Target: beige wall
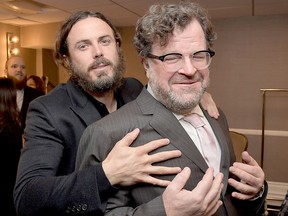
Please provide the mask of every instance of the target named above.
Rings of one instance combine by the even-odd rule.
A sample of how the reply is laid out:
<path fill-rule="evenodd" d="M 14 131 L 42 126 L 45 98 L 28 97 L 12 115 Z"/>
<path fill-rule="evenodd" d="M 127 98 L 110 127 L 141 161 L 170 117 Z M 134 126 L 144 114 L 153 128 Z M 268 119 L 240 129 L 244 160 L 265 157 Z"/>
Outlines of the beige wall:
<path fill-rule="evenodd" d="M 19 36 L 20 38 L 20 29 L 17 27 L 10 25 L 4 24 L 0 24 L 0 76 L 3 76 L 4 74 L 3 70 L 4 72 L 5 63 L 7 59 L 6 39 L 6 33 L 9 32 L 14 33 L 12 34 Z"/>
<path fill-rule="evenodd" d="M 288 47 L 288 15 L 274 16 L 245 17 L 213 20 L 218 37 L 214 47 L 216 53 L 211 66 L 211 85 L 209 89 L 218 105 L 222 108 L 227 116 L 229 122 L 230 128 L 240 131 L 247 135 L 249 142 L 249 151 L 257 160 L 260 163 L 261 156 L 262 96 L 260 88 L 288 88 L 288 57 L 287 53 Z M 266 100 L 267 104 L 266 109 L 266 130 L 264 156 L 264 170 L 266 174 L 267 180 L 274 181 L 288 182 L 288 172 L 285 166 L 288 162 L 287 152 L 288 152 L 288 93 L 278 94 L 274 93 L 268 95 Z M 46 25 L 21 28 L 21 44 L 26 47 L 32 46 L 38 49 L 41 44 L 44 44 L 42 48 L 50 48 L 54 46 L 54 42 L 59 23 Z M 123 44 L 122 48 L 126 57 L 127 67 L 126 76 L 134 76 L 146 84 L 146 77 L 138 56 L 133 47 L 132 42 L 134 31 L 134 27 L 119 28 L 123 39 Z M 65 82 L 67 78 L 67 74 L 61 69 L 59 75 L 59 82 Z M 3 36 L 2 25 L 0 24 L 1 47 Z M 1 49 L 0 58 L 4 56 Z M 4 60 L 0 59 L 1 63 L 2 65 Z"/>
<path fill-rule="evenodd" d="M 211 68 L 211 86 L 209 90 L 212 94 L 217 103 L 224 111 L 227 116 L 230 127 L 242 130 L 249 138 L 249 150 L 253 156 L 255 156 L 260 164 L 261 148 L 262 106 L 262 94 L 260 89 L 267 88 L 288 88 L 288 57 L 287 53 L 288 45 L 288 15 L 282 16 L 242 17 L 243 18 L 224 19 L 214 20 L 215 29 L 218 34 L 218 39 L 215 44 L 216 55 L 213 60 Z M 265 118 L 267 133 L 264 140 L 264 168 L 268 180 L 288 182 L 288 175 L 287 168 L 283 165 L 288 163 L 288 159 L 287 155 L 288 151 L 288 93 L 271 93 L 267 94 L 266 105 L 266 118 Z M 275 131 L 274 135 L 268 135 Z"/>
<path fill-rule="evenodd" d="M 147 79 L 145 74 L 145 70 L 144 70 L 139 57 L 133 45 L 133 38 L 135 30 L 135 27 L 126 27 L 124 28 L 120 28 L 119 31 L 121 34 L 123 41 L 122 47 L 124 54 L 126 62 L 126 71 L 125 76 L 129 77 L 130 76 L 138 78 L 141 82 L 145 84 L 147 83 Z"/>

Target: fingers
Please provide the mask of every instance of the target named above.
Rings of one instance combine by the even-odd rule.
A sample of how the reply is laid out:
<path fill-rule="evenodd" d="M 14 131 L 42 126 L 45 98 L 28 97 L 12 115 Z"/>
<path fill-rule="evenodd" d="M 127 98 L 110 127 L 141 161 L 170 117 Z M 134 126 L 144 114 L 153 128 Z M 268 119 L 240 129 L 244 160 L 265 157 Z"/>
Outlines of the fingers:
<path fill-rule="evenodd" d="M 130 146 L 133 142 L 138 136 L 140 132 L 141 131 L 137 128 L 134 129 L 134 130 L 126 134 L 121 140 L 116 143 L 117 146 Z"/>
<path fill-rule="evenodd" d="M 205 174 L 202 179 L 193 190 L 196 193 L 203 196 L 207 196 L 206 195 L 209 191 L 213 182 L 214 174 L 213 168 L 208 168 Z"/>
<path fill-rule="evenodd" d="M 213 176 L 214 172 L 213 168 L 208 168 L 201 181 L 191 191 L 184 188 L 191 174 L 191 168 L 185 167 L 172 181 L 167 187 L 164 192 L 162 196 L 165 209 L 167 215 L 201 215 L 210 216 L 214 214 L 222 203 L 219 199 L 223 188 L 222 180 L 224 174 L 220 173 L 214 178 Z"/>
<path fill-rule="evenodd" d="M 216 200 L 215 206 L 214 204 L 210 210 L 206 212 L 205 216 L 208 215 L 206 216 L 211 216 L 215 214 L 218 209 L 223 203 L 221 200 Z"/>
<path fill-rule="evenodd" d="M 204 215 L 213 215 L 222 204 L 222 202 L 220 199 L 221 193 L 224 186 L 222 182 L 223 178 L 223 174 L 222 173 L 218 173 L 214 179 L 211 188 L 208 193 L 205 199 L 205 202 L 208 203 L 208 206 L 206 210 L 206 214 Z"/>
<path fill-rule="evenodd" d="M 151 165 L 151 166 L 148 172 L 150 174 L 145 176 L 147 177 L 143 180 L 143 181 L 147 183 L 164 187 L 168 186 L 170 183 L 170 181 L 168 180 L 163 180 L 156 178 L 150 175 L 156 174 L 159 175 L 164 175 L 177 174 L 181 172 L 181 168 L 179 167 L 169 167 L 159 166 Z"/>
<path fill-rule="evenodd" d="M 182 189 L 185 185 L 191 174 L 191 172 L 190 168 L 186 167 L 179 173 L 178 173 L 172 181 L 167 188 L 173 188 L 173 190 L 178 191 L 182 190 Z"/>
<path fill-rule="evenodd" d="M 168 145 L 170 143 L 169 139 L 165 138 L 161 139 L 154 140 L 149 142 L 144 145 L 137 147 L 135 148 L 142 149 L 140 150 L 146 153 L 152 152 L 153 151 L 161 147 Z M 162 154 L 158 155 L 158 156 L 162 156 L 160 155 Z"/>
<path fill-rule="evenodd" d="M 216 119 L 218 119 L 219 115 L 219 114 L 218 110 L 216 106 L 212 106 L 214 107 L 208 107 L 207 110 L 208 114 L 212 117 Z"/>
<path fill-rule="evenodd" d="M 230 195 L 232 195 L 232 197 L 242 200 L 247 200 L 252 198 L 258 193 L 258 189 L 257 189 L 254 187 L 245 183 L 237 181 L 234 179 L 230 178 L 229 180 L 228 178 L 228 183 L 238 191 L 240 192 L 234 192 Z"/>
<path fill-rule="evenodd" d="M 245 162 L 247 164 L 254 166 L 259 166 L 256 160 L 252 157 L 251 157 L 247 151 L 244 151 L 242 154 L 242 158 L 243 162 Z"/>
<path fill-rule="evenodd" d="M 222 173 L 218 173 L 215 178 L 213 176 L 214 172 L 212 168 L 208 168 L 206 172 L 202 179 L 198 184 L 196 188 L 193 189 L 193 192 L 196 192 L 198 197 L 201 194 L 204 198 L 202 204 L 205 210 L 205 215 L 212 215 L 216 212 L 220 205 L 222 205 L 222 201 L 220 201 L 221 192 L 223 188 L 223 184 L 222 182 L 223 178 L 223 174 Z"/>
<path fill-rule="evenodd" d="M 151 141 L 143 145 L 136 147 L 141 152 L 144 154 L 145 153 L 147 154 L 159 148 L 167 145 L 170 143 L 169 139 L 165 138 L 161 139 L 159 139 Z M 162 152 L 158 153 L 153 155 L 150 160 L 153 163 L 166 160 L 172 158 L 181 156 L 181 152 L 178 150 L 174 150 L 176 151 Z M 130 132 L 128 133 L 116 144 L 126 146 L 130 146 L 133 142 L 138 136 L 140 132 L 141 131 L 137 128 Z"/>
<path fill-rule="evenodd" d="M 248 153 L 249 152 L 243 152 L 242 157 L 246 164 L 242 163 L 236 162 L 229 168 L 229 171 L 234 175 L 238 177 L 241 181 L 236 181 L 236 180 L 232 178 L 228 179 L 229 186 L 230 185 L 235 188 L 238 192 L 233 192 L 232 195 L 234 197 L 241 200 L 245 200 L 250 199 L 256 196 L 261 189 L 264 183 L 265 176 L 264 172 L 260 166 L 258 164 Z"/>
<path fill-rule="evenodd" d="M 179 150 L 172 150 L 170 151 L 166 151 L 162 152 L 149 155 L 149 160 L 151 164 L 154 163 L 163 161 L 174 158 L 182 156 L 181 155 L 181 151 Z"/>
<path fill-rule="evenodd" d="M 168 180 L 164 180 L 156 178 L 155 178 L 149 175 L 147 175 L 146 178 L 142 179 L 142 181 L 148 184 L 156 185 L 162 187 L 166 187 L 172 182 Z"/>
<path fill-rule="evenodd" d="M 208 114 L 212 117 L 216 119 L 219 117 L 219 112 L 215 102 L 214 101 L 210 93 L 206 92 L 205 92 L 202 97 L 200 102 L 202 106 L 206 111 L 207 109 Z"/>
<path fill-rule="evenodd" d="M 244 182 L 252 186 L 255 186 L 259 188 L 262 187 L 265 177 L 264 171 L 262 169 L 258 164 L 255 166 L 250 165 L 236 162 L 229 169 L 229 171 L 240 179 Z"/>

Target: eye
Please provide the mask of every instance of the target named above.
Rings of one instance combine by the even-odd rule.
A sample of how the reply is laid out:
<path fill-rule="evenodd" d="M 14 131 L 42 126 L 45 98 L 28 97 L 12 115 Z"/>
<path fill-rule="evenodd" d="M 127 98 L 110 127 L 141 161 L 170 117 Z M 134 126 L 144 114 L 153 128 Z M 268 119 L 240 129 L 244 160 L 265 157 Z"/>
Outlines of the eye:
<path fill-rule="evenodd" d="M 201 61 L 205 59 L 206 59 L 207 55 L 207 53 L 205 52 L 201 52 L 197 53 L 193 55 L 192 56 L 193 60 L 197 61 Z"/>
<path fill-rule="evenodd" d="M 77 48 L 80 50 L 83 50 L 87 49 L 88 45 L 89 44 L 83 43 L 81 44 L 79 44 Z"/>
<path fill-rule="evenodd" d="M 182 59 L 182 55 L 178 54 L 169 54 L 165 56 L 164 61 L 164 62 L 169 63 L 175 63 Z"/>
<path fill-rule="evenodd" d="M 111 39 L 109 38 L 105 38 L 101 39 L 100 43 L 105 46 L 107 46 L 111 43 Z"/>

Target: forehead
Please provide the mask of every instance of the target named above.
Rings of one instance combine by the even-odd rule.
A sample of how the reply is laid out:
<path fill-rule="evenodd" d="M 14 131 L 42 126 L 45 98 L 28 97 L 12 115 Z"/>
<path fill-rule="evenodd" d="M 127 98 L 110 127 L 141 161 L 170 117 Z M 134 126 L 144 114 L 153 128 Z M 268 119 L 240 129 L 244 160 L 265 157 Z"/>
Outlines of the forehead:
<path fill-rule="evenodd" d="M 7 65 L 14 65 L 15 64 L 20 65 L 24 65 L 25 63 L 23 58 L 21 57 L 12 57 L 7 61 Z"/>
<path fill-rule="evenodd" d="M 102 37 L 108 35 L 112 37 L 114 37 L 113 31 L 111 27 L 105 22 L 102 20 L 98 18 L 93 17 L 89 17 L 84 19 L 83 19 L 74 24 L 74 25 L 71 29 L 67 38 L 67 41 L 74 42 L 76 41 L 90 39 L 91 37 L 95 38 L 96 37 Z"/>
<path fill-rule="evenodd" d="M 199 46 L 206 46 L 206 41 L 204 32 L 199 22 L 195 19 L 194 19 L 183 29 L 178 26 L 176 26 L 174 30 L 170 36 L 167 44 L 165 47 L 161 46 L 161 42 L 160 39 L 154 41 L 154 43 L 151 47 L 164 50 L 172 48 L 171 49 L 175 48 L 179 45 L 185 46 L 185 44 L 189 47 L 193 48 L 192 47 L 192 46 L 196 48 Z"/>

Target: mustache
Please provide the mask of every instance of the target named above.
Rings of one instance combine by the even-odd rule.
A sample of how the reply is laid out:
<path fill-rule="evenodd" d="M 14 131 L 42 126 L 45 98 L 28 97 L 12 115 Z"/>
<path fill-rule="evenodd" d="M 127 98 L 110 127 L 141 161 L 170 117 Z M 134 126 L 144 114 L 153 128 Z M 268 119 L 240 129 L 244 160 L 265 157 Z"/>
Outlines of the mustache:
<path fill-rule="evenodd" d="M 102 64 L 107 65 L 113 65 L 113 63 L 109 60 L 104 57 L 100 57 L 96 58 L 94 62 L 89 65 L 88 70 L 89 71 L 96 68 L 100 65 Z"/>
<path fill-rule="evenodd" d="M 194 72 L 196 73 L 192 76 L 189 76 L 181 74 L 179 74 L 179 75 L 175 77 L 174 81 L 181 82 L 198 82 L 198 81 L 202 82 L 204 80 L 202 75 L 198 72 Z"/>

